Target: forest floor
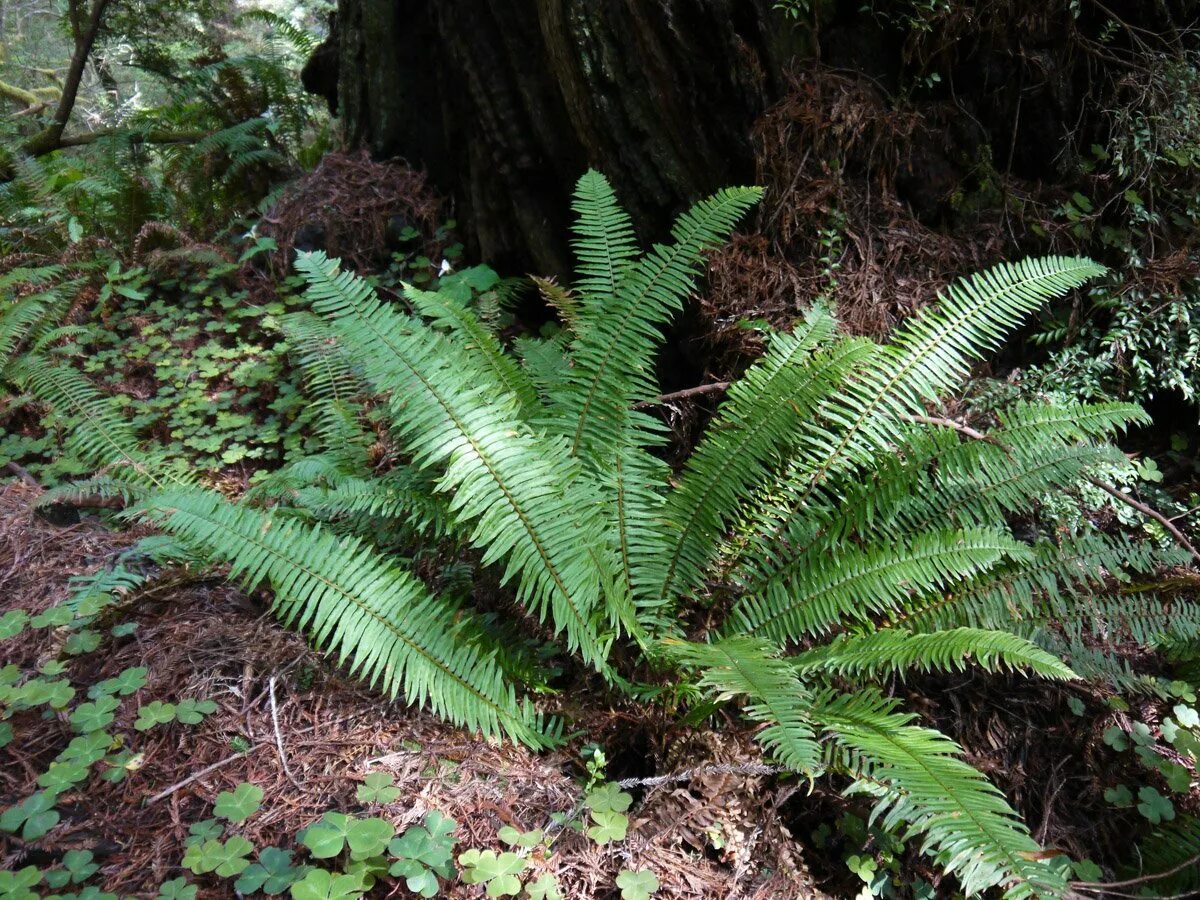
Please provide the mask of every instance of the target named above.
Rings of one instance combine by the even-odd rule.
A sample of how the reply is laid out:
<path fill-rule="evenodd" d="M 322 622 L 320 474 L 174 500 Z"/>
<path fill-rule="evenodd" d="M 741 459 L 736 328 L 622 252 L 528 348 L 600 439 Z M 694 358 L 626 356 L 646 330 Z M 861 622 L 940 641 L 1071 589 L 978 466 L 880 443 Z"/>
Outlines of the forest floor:
<path fill-rule="evenodd" d="M 72 657 L 66 673 L 79 691 L 132 665 L 148 668 L 147 683 L 119 711 L 109 730 L 136 753 L 129 777 L 116 784 L 95 777 L 61 796 L 62 821 L 33 849 L 13 835 L 0 835 L 0 870 L 51 863 L 70 848 L 93 851 L 104 891 L 153 898 L 160 883 L 187 874 L 180 866 L 190 826 L 210 817 L 217 795 L 247 781 L 264 789 L 263 808 L 239 829 L 257 847 L 293 847 L 296 833 L 328 811 L 357 812 L 356 789 L 369 772 L 390 772 L 402 793 L 395 802 L 371 808 L 402 830 L 435 810 L 458 822 L 458 849 L 500 847 L 496 831 L 507 824 L 523 831 L 549 826 L 552 814 L 577 810 L 582 772 L 578 738 L 558 752 L 537 755 L 509 744 L 488 743 L 386 699 L 349 679 L 265 613 L 265 601 L 206 574 L 177 570 L 159 572 L 118 607 L 122 621 L 138 623 L 131 635 L 109 637 L 92 653 Z M 554 872 L 567 898 L 616 897 L 614 881 L 621 868 L 651 869 L 663 884 L 657 897 L 698 898 L 819 896 L 781 819 L 780 808 L 799 788 L 776 780 L 710 771 L 687 780 L 634 790 L 628 840 L 602 846 L 566 828 L 548 853 L 536 851 L 530 864 L 535 873 Z M 39 489 L 19 481 L 0 486 L 0 614 L 20 607 L 33 615 L 67 598 L 70 579 L 108 567 L 141 533 L 111 531 L 92 518 L 62 527 L 47 522 L 31 508 Z M 18 738 L 0 751 L 0 808 L 19 802 L 36 790 L 35 781 L 73 736 L 64 714 L 38 725 L 36 712 L 24 712 L 11 720 Z M 706 763 L 744 764 L 762 762 L 746 737 L 676 734 L 671 760 L 641 760 L 643 773 L 675 771 Z M 132 725 L 139 704 L 183 698 L 211 699 L 219 708 L 199 725 L 169 724 L 138 732 Z M 0 646 L 0 662 L 30 669 L 59 656 L 65 629 L 27 630 Z M 622 717 L 620 710 L 592 709 L 577 724 L 592 738 Z M 195 878 L 203 896 L 233 896 L 232 882 L 209 875 Z M 444 897 L 482 897 L 482 888 L 450 883 Z M 380 896 L 405 893 L 388 880 Z"/>

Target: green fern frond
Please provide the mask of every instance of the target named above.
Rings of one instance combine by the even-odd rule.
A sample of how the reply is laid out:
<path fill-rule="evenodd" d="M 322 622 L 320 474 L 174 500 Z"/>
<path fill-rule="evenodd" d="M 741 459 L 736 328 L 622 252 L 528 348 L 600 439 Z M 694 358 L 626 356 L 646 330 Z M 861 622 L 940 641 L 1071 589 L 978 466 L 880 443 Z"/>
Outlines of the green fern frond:
<path fill-rule="evenodd" d="M 430 595 L 418 578 L 396 569 L 354 539 L 340 539 L 317 527 L 229 503 L 211 492 L 165 492 L 146 501 L 132 512 L 230 564 L 230 577 L 252 587 L 267 581 L 275 591 L 274 611 L 286 623 L 307 632 L 318 647 L 333 653 L 355 674 L 410 703 L 425 706 L 446 719 L 491 736 L 504 734 L 535 747 L 546 744 L 537 718 L 527 701 L 521 703 L 495 660 L 495 651 L 461 638 L 469 613 Z"/>
<path fill-rule="evenodd" d="M 577 259 L 576 290 L 590 298 L 581 327 L 589 327 L 613 312 L 610 306 L 628 267 L 639 251 L 631 219 L 619 203 L 608 180 L 599 172 L 589 169 L 577 182 L 572 206 L 576 219 L 572 226 L 572 246 Z"/>
<path fill-rule="evenodd" d="M 661 328 L 680 307 L 694 285 L 704 253 L 724 240 L 741 217 L 762 196 L 759 188 L 728 188 L 696 204 L 679 218 L 672 230 L 673 245 L 656 245 L 636 262 L 622 263 L 625 268 L 610 302 L 599 308 L 603 298 L 584 296 L 578 333 L 570 349 L 572 364 L 565 389 L 558 393 L 557 416 L 573 454 L 589 460 L 608 456 L 615 438 L 625 434 L 629 419 L 629 408 L 635 401 L 649 399 L 657 394 L 651 354 L 661 338 Z"/>
<path fill-rule="evenodd" d="M 735 563 L 764 551 L 782 533 L 791 514 L 802 508 L 832 474 L 868 463 L 873 453 L 895 444 L 903 437 L 909 416 L 924 414 L 924 402 L 937 402 L 943 393 L 961 383 L 974 359 L 997 347 L 1005 335 L 1042 304 L 1105 272 L 1104 268 L 1084 258 L 1045 257 L 1004 264 L 953 283 L 939 298 L 939 303 L 921 312 L 898 330 L 889 345 L 881 347 L 859 376 L 849 381 L 806 428 L 799 453 L 756 511 L 731 555 Z"/>
<path fill-rule="evenodd" d="M 507 354 L 499 341 L 483 324 L 473 311 L 460 299 L 445 292 L 422 291 L 410 285 L 405 285 L 404 294 L 419 314 L 431 320 L 434 325 L 449 332 L 464 351 L 473 356 L 481 367 L 490 371 L 497 382 L 517 399 L 522 414 L 531 418 L 541 409 L 533 382 L 514 360 Z"/>
<path fill-rule="evenodd" d="M 305 376 L 304 384 L 308 394 L 319 400 L 328 400 L 343 404 L 349 404 L 364 396 L 366 387 L 361 372 L 350 363 L 348 355 L 339 344 L 336 332 L 320 318 L 308 312 L 293 312 L 279 318 L 279 325 L 287 340 L 290 354 Z"/>
<path fill-rule="evenodd" d="M 1134 863 L 1126 868 L 1124 877 L 1134 879 L 1152 879 L 1155 896 L 1181 896 L 1200 890 L 1200 834 L 1200 817 L 1193 815 L 1183 815 L 1176 821 L 1157 828 L 1139 843 Z"/>
<path fill-rule="evenodd" d="M 440 334 L 416 320 L 403 317 L 374 296 L 370 287 L 320 254 L 302 254 L 296 264 L 309 282 L 308 296 L 315 310 L 329 317 L 378 392 L 387 394 L 394 430 L 420 467 L 436 465 L 445 470 L 438 489 L 453 492 L 451 510 L 458 524 L 474 523 L 471 542 L 484 549 L 483 564 L 507 560 L 504 579 L 516 579 L 518 598 L 544 620 L 550 615 L 571 649 L 579 649 L 586 660 L 601 666 L 604 654 L 592 619 L 600 603 L 602 531 L 592 495 L 580 481 L 561 441 L 534 433 L 520 422 L 518 402 L 492 376 Z"/>
<path fill-rule="evenodd" d="M 915 669 L 922 671 L 962 671 L 971 663 L 991 672 L 1026 670 L 1045 678 L 1067 680 L 1077 677 L 1061 660 L 1023 638 L 1005 632 L 967 628 L 957 628 L 933 633 L 913 633 L 892 629 L 857 635 L 842 634 L 829 643 L 792 657 L 790 661 L 800 675 L 839 676 L 877 678 Z"/>
<path fill-rule="evenodd" d="M 710 645 L 671 641 L 664 643 L 667 654 L 684 666 L 701 670 L 698 686 L 710 692 L 718 702 L 743 697 L 750 701 L 743 711 L 751 720 L 767 725 L 754 735 L 781 764 L 794 771 L 811 776 L 821 769 L 822 751 L 816 739 L 809 713 L 811 702 L 810 693 L 787 660 L 779 659 L 779 649 L 766 640 L 735 636 Z"/>
<path fill-rule="evenodd" d="M 882 816 L 886 830 L 908 822 L 911 832 L 925 836 L 922 848 L 948 873 L 956 876 L 968 896 L 994 887 L 1003 887 L 1007 898 L 1061 896 L 1066 889 L 1061 874 L 1036 859 L 1040 849 L 1000 792 L 980 773 L 961 759 L 961 747 L 939 732 L 911 724 L 914 715 L 896 711 L 896 702 L 866 688 L 850 695 L 818 690 L 813 696 L 812 717 L 843 752 L 840 762 L 856 776 L 874 783 L 884 790 L 872 816 Z"/>
<path fill-rule="evenodd" d="M 78 372 L 65 366 L 51 363 L 40 357 L 26 355 L 10 364 L 9 375 L 18 385 L 74 423 L 67 436 L 68 447 L 84 461 L 99 468 L 119 463 L 126 478 L 162 486 L 172 483 L 183 483 L 188 480 L 180 466 L 167 464 L 161 454 L 146 453 L 127 422 L 121 418 L 110 398 L 100 393 Z"/>
<path fill-rule="evenodd" d="M 906 540 L 860 548 L 849 546 L 838 549 L 827 543 L 818 544 L 791 559 L 760 593 L 744 596 L 734 607 L 724 633 L 755 634 L 783 642 L 826 632 L 845 619 L 865 624 L 871 615 L 902 607 L 914 597 L 957 586 L 1009 557 L 1019 558 L 1027 553 L 1023 546 L 998 529 L 968 529 L 927 532 Z"/>
<path fill-rule="evenodd" d="M 1067 614 L 1077 593 L 1088 593 L 1089 587 L 1102 585 L 1106 577 L 1128 578 L 1130 572 L 1151 572 L 1165 561 L 1180 558 L 1173 553 L 1164 554 L 1149 544 L 1133 542 L 1124 536 L 1109 536 L 1097 531 L 1089 531 L 1080 535 L 1063 539 L 1061 543 L 1041 542 L 1032 547 L 1028 556 L 1021 558 L 1014 557 L 970 582 L 941 596 L 926 595 L 906 602 L 892 621 L 908 630 L 925 632 L 961 626 L 1025 632 L 1051 617 Z"/>
<path fill-rule="evenodd" d="M 854 366 L 863 360 L 866 345 L 847 340 L 814 358 L 813 353 L 833 336 L 834 324 L 829 315 L 818 312 L 792 334 L 774 336 L 766 355 L 729 389 L 728 396 L 694 453 L 689 457 L 676 489 L 669 495 L 662 513 L 663 540 L 644 546 L 638 580 L 655 591 L 659 602 L 693 591 L 700 583 L 727 525 L 748 492 L 781 462 L 785 450 L 791 449 L 800 423 L 837 388 Z"/>

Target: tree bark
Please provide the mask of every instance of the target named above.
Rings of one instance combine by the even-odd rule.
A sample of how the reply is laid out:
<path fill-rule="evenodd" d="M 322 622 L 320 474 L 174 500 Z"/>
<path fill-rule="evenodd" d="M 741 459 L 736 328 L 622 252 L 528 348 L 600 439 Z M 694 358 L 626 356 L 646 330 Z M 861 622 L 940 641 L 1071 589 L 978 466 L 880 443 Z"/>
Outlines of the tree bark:
<path fill-rule="evenodd" d="M 435 185 L 454 198 L 456 212 L 476 253 L 496 264 L 560 274 L 570 271 L 567 237 L 570 187 L 589 164 L 606 172 L 645 238 L 662 238 L 669 219 L 699 197 L 723 185 L 753 180 L 750 125 L 778 92 L 787 60 L 812 54 L 810 33 L 773 13 L 771 0 L 339 0 L 336 34 L 337 84 L 306 72 L 306 84 L 336 102 L 348 142 L 382 157 L 398 156 L 428 171 Z"/>

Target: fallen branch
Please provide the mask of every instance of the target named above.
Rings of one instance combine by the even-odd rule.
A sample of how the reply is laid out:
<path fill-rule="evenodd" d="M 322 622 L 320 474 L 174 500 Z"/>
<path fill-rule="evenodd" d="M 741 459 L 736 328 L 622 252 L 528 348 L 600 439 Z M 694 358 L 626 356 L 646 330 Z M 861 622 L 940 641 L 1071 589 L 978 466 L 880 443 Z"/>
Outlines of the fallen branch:
<path fill-rule="evenodd" d="M 152 805 L 170 796 L 179 790 L 213 772 L 264 747 L 271 746 L 273 741 L 259 741 L 244 751 L 233 754 L 206 767 L 154 795 L 145 801 L 146 806 Z M 328 723 L 324 722 L 293 732 L 297 735 L 308 733 L 321 728 L 329 728 L 360 717 L 363 713 L 357 713 Z"/>
<path fill-rule="evenodd" d="M 726 391 L 730 386 L 730 382 L 716 382 L 660 395 L 652 400 L 641 401 L 633 405 L 634 410 L 659 406 L 674 401 L 715 392 Z"/>
<path fill-rule="evenodd" d="M 1169 519 L 1160 512 L 1107 484 L 1091 476 L 1085 476 L 1087 481 L 1118 501 L 1132 508 L 1162 525 L 1172 536 L 1178 544 L 1188 551 L 1196 561 L 1200 564 L 1200 553 L 1183 532 Z M 902 417 L 906 420 L 916 423 L 950 428 L 971 439 L 984 441 L 998 445 L 1007 451 L 1007 447 L 995 438 L 953 420 L 944 418 L 911 415 Z"/>
<path fill-rule="evenodd" d="M 1093 477 L 1087 476 L 1089 482 L 1112 497 L 1157 522 L 1165 528 L 1180 545 L 1184 548 L 1200 563 L 1200 553 L 1181 530 L 1169 519 L 1160 512 L 1145 504 Z"/>

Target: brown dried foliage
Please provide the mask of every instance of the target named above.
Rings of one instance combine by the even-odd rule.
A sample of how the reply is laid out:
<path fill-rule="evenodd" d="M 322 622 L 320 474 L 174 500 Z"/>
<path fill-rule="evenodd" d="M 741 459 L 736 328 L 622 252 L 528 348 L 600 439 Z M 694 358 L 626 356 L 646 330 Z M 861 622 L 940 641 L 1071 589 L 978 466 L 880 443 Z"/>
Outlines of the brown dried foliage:
<path fill-rule="evenodd" d="M 387 260 L 387 227 L 392 216 L 401 216 L 429 242 L 442 218 L 442 204 L 429 185 L 424 174 L 399 161 L 373 161 L 365 150 L 358 153 L 331 153 L 312 171 L 289 185 L 260 223 L 260 232 L 275 239 L 280 249 L 272 256 L 272 266 L 278 274 L 289 272 L 298 233 L 307 227 L 322 231 L 325 248 L 330 256 L 341 258 L 358 270 L 366 270 Z M 430 243 L 426 254 L 432 256 L 434 249 Z"/>

